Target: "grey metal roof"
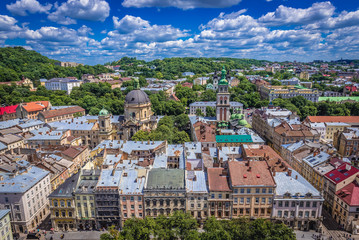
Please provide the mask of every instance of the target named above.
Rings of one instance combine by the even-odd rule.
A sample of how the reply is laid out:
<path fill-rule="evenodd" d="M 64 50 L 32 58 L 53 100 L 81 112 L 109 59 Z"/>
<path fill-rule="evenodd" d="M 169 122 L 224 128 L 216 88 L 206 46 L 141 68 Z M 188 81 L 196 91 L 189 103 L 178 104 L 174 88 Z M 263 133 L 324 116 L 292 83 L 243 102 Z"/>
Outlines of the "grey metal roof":
<path fill-rule="evenodd" d="M 71 197 L 73 192 L 76 190 L 76 186 L 79 178 L 79 173 L 76 174 L 65 180 L 66 181 L 62 184 L 49 195 L 49 197 L 54 197 L 52 198 L 61 197 Z"/>
<path fill-rule="evenodd" d="M 150 100 L 148 96 L 144 91 L 136 89 L 137 90 L 133 90 L 126 95 L 125 102 L 128 104 L 140 104 L 149 103 L 150 101 Z"/>
<path fill-rule="evenodd" d="M 0 210 L 0 220 L 1 220 L 11 211 L 8 209 L 4 209 Z"/>

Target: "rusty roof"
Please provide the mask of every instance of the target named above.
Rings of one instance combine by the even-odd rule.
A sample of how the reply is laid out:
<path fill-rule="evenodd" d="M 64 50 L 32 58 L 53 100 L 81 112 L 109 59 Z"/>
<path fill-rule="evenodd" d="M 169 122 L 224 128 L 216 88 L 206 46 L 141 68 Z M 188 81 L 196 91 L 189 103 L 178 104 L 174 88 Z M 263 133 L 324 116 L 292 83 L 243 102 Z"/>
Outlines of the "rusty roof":
<path fill-rule="evenodd" d="M 233 186 L 275 186 L 274 180 L 267 164 L 265 161 L 244 161 L 239 162 L 235 161 L 231 161 L 229 164 L 229 169 L 230 179 Z M 249 162 L 249 166 L 248 163 Z"/>
<path fill-rule="evenodd" d="M 224 168 L 208 168 L 207 170 L 208 176 L 208 180 L 209 190 L 212 191 L 231 191 L 230 187 L 229 189 L 228 178 L 228 174 L 224 175 L 223 174 Z"/>

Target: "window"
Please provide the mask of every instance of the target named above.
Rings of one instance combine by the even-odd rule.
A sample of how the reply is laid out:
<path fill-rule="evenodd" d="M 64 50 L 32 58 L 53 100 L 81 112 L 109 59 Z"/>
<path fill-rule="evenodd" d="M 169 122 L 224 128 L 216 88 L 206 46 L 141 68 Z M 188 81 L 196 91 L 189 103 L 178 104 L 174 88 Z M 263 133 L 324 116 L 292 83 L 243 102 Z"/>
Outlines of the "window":
<path fill-rule="evenodd" d="M 134 209 L 134 205 L 131 205 L 131 209 Z"/>
<path fill-rule="evenodd" d="M 262 190 L 263 195 L 264 194 L 266 194 L 266 190 L 268 189 L 264 188 Z"/>
<path fill-rule="evenodd" d="M 126 197 L 121 198 L 124 200 L 122 201 L 126 201 Z"/>
<path fill-rule="evenodd" d="M 291 203 L 291 207 L 295 207 L 295 202 L 293 200 Z"/>
<path fill-rule="evenodd" d="M 130 201 L 134 201 L 134 197 L 132 195 L 130 198 Z"/>
<path fill-rule="evenodd" d="M 309 216 L 309 211 L 305 211 L 305 217 L 308 218 Z"/>
<path fill-rule="evenodd" d="M 283 202 L 282 201 L 278 201 L 278 207 L 283 207 Z"/>
<path fill-rule="evenodd" d="M 299 211 L 299 212 L 298 216 L 302 218 L 303 216 L 303 211 Z"/>
<path fill-rule="evenodd" d="M 72 212 L 68 212 L 69 217 L 72 217 Z"/>
<path fill-rule="evenodd" d="M 285 207 L 289 207 L 289 201 L 285 201 Z"/>
<path fill-rule="evenodd" d="M 215 194 L 211 194 L 211 198 L 214 199 L 215 198 Z"/>
<path fill-rule="evenodd" d="M 62 211 L 62 217 L 65 217 L 66 215 L 65 211 Z"/>
<path fill-rule="evenodd" d="M 138 196 L 138 201 L 142 201 L 142 197 L 140 196 Z"/>
<path fill-rule="evenodd" d="M 58 207 L 58 201 L 56 200 L 53 201 L 54 207 Z"/>
<path fill-rule="evenodd" d="M 87 197 L 85 196 L 84 195 L 82 199 L 84 200 L 87 200 Z"/>
<path fill-rule="evenodd" d="M 234 198 L 234 203 L 238 204 L 236 203 L 238 203 L 238 198 Z"/>
<path fill-rule="evenodd" d="M 255 203 L 258 204 L 259 204 L 259 198 L 255 198 Z"/>
<path fill-rule="evenodd" d="M 65 207 L 65 203 L 62 199 L 60 202 L 60 205 L 61 207 Z"/>
<path fill-rule="evenodd" d="M 256 188 L 256 192 L 257 194 L 260 193 L 260 188 Z"/>
<path fill-rule="evenodd" d="M 194 204 L 192 202 L 191 207 L 192 208 L 194 208 Z"/>
<path fill-rule="evenodd" d="M 55 213 L 56 218 L 57 217 L 59 217 L 59 212 L 57 210 Z M 30 216 L 31 214 L 31 209 L 30 211 Z"/>
<path fill-rule="evenodd" d="M 303 207 L 304 206 L 304 202 L 302 200 L 300 203 L 300 207 Z"/>
<path fill-rule="evenodd" d="M 268 191 L 269 194 L 273 193 L 273 189 L 271 188 L 269 188 Z"/>
<path fill-rule="evenodd" d="M 306 207 L 310 207 L 310 202 L 308 200 L 306 203 Z"/>
<path fill-rule="evenodd" d="M 262 198 L 262 199 L 261 203 L 264 204 L 266 203 L 266 198 Z"/>
<path fill-rule="evenodd" d="M 312 205 L 312 207 L 317 207 L 317 202 L 313 202 Z"/>
<path fill-rule="evenodd" d="M 277 215 L 279 216 L 277 217 L 282 217 L 282 212 L 283 211 L 279 210 Z"/>
<path fill-rule="evenodd" d="M 316 213 L 316 211 L 312 211 L 311 214 L 312 217 L 315 217 Z"/>
<path fill-rule="evenodd" d="M 250 204 L 251 200 L 251 198 L 247 198 L 246 201 L 247 204 Z"/>
<path fill-rule="evenodd" d="M 244 187 L 243 189 L 242 187 L 240 190 L 240 193 L 244 193 L 245 191 Z"/>
<path fill-rule="evenodd" d="M 238 193 L 238 189 L 234 189 L 234 193 L 237 194 Z"/>
<path fill-rule="evenodd" d="M 247 193 L 251 193 L 251 189 L 249 187 L 247 190 Z"/>
<path fill-rule="evenodd" d="M 139 205 L 139 209 L 142 209 L 142 205 Z"/>
<path fill-rule="evenodd" d="M 222 199 L 222 194 L 218 194 L 218 198 L 221 199 Z"/>
<path fill-rule="evenodd" d="M 240 198 L 240 204 L 243 204 L 244 202 L 244 198 Z"/>
<path fill-rule="evenodd" d="M 67 207 L 71 207 L 71 201 L 67 201 Z"/>

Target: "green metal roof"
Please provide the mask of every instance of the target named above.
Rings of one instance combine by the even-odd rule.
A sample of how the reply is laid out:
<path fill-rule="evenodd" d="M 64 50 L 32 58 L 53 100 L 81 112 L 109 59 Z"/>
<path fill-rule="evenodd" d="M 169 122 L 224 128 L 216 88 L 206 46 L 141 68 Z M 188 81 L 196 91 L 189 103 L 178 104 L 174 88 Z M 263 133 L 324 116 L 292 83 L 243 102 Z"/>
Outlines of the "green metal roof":
<path fill-rule="evenodd" d="M 358 101 L 359 103 L 359 97 L 319 97 L 318 101 L 326 101 L 328 100 L 334 102 L 339 102 L 343 101 L 348 100 Z"/>
<path fill-rule="evenodd" d="M 184 170 L 180 169 L 151 169 L 148 175 L 147 184 L 147 188 L 170 188 L 170 187 L 174 188 L 178 188 L 180 189 L 185 187 L 184 183 L 185 181 L 184 174 Z"/>
<path fill-rule="evenodd" d="M 219 143 L 234 143 L 232 142 L 239 143 L 252 143 L 253 141 L 251 135 L 216 135 L 216 142 Z"/>

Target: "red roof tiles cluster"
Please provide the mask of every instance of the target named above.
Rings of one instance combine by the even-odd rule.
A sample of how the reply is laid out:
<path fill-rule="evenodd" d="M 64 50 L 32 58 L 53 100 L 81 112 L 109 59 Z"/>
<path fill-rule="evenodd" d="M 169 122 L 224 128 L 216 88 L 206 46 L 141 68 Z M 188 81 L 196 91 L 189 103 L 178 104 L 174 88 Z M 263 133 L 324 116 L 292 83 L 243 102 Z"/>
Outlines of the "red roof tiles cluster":
<path fill-rule="evenodd" d="M 231 161 L 229 164 L 229 168 L 230 178 L 232 186 L 275 186 L 275 182 L 272 176 L 272 174 L 266 162 L 264 161 L 243 161 L 239 162 L 235 161 Z"/>
<path fill-rule="evenodd" d="M 356 180 L 354 181 L 337 192 L 336 195 L 339 197 L 350 206 L 359 206 L 359 185 Z"/>
<path fill-rule="evenodd" d="M 352 123 L 359 123 L 359 116 L 308 116 L 307 119 L 310 120 L 308 121 L 313 123 L 316 122 L 335 122 Z"/>
<path fill-rule="evenodd" d="M 5 113 L 7 114 L 11 114 L 16 112 L 16 109 L 18 105 L 11 105 L 13 106 L 0 107 L 0 115 L 4 115 Z"/>
<path fill-rule="evenodd" d="M 64 108 L 52 110 L 42 112 L 41 114 L 43 115 L 45 119 L 50 118 L 51 118 L 68 114 L 72 114 L 80 112 L 86 112 L 84 111 L 86 110 L 81 107 L 77 106 L 73 106 L 73 107 Z"/>
<path fill-rule="evenodd" d="M 209 190 L 212 191 L 231 191 L 231 190 L 228 183 L 228 178 L 227 174 L 223 174 L 224 168 L 208 168 L 207 173 L 208 171 L 208 180 Z"/>
<path fill-rule="evenodd" d="M 49 101 L 35 101 L 37 102 L 31 102 L 25 103 L 21 106 L 28 112 L 41 111 L 48 108 L 49 106 Z"/>
<path fill-rule="evenodd" d="M 325 178 L 326 177 L 334 183 L 337 184 L 350 177 L 354 175 L 359 173 L 359 170 L 348 163 L 345 163 L 341 165 L 336 169 L 333 169 L 333 170 L 325 174 Z"/>

